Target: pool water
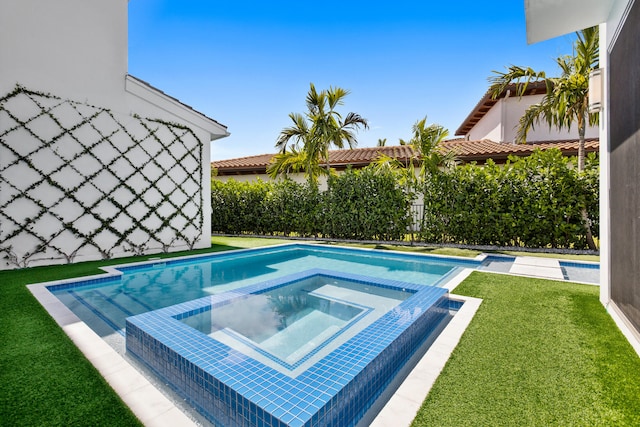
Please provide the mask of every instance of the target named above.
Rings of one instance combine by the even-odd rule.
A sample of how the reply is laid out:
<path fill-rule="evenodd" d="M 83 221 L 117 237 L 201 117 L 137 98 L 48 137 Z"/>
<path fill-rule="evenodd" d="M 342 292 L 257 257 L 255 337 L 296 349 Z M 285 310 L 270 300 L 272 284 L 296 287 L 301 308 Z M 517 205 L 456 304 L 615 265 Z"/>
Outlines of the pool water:
<path fill-rule="evenodd" d="M 228 252 L 171 261 L 157 261 L 133 266 L 129 265 L 116 268 L 123 274 L 93 283 L 81 283 L 70 286 L 50 287 L 53 293 L 100 336 L 110 335 L 116 331 L 124 335 L 125 321 L 127 317 L 207 296 L 229 291 L 268 280 L 273 280 L 298 272 L 316 268 L 345 273 L 356 272 L 363 275 L 384 279 L 397 280 L 420 285 L 437 285 L 449 274 L 459 267 L 478 267 L 478 261 L 419 255 L 402 254 L 352 249 L 294 244 L 276 247 Z"/>
<path fill-rule="evenodd" d="M 425 348 L 460 306 L 441 285 L 463 268 L 480 266 L 480 261 L 444 257 L 297 244 L 274 247 L 236 251 L 118 266 L 102 277 L 85 278 L 46 287 L 91 328 L 107 340 L 124 335 L 127 354 L 138 360 L 215 425 L 232 426 L 259 425 L 270 426 L 338 425 L 352 426 L 365 421 L 387 394 L 387 389 Z"/>
<path fill-rule="evenodd" d="M 215 339 L 252 356 L 275 368 L 280 368 L 271 361 L 275 356 L 281 366 L 298 367 L 297 363 L 323 349 L 325 354 L 354 335 L 411 296 L 415 292 L 368 285 L 364 283 L 320 275 L 316 275 L 265 291 L 247 294 L 233 299 L 227 304 L 181 318 L 182 322 Z"/>
<path fill-rule="evenodd" d="M 463 303 L 449 296 L 443 284 L 463 268 L 485 268 L 491 271 L 501 271 L 514 262 L 503 258 L 481 261 L 433 256 L 294 244 L 124 265 L 111 268 L 109 274 L 48 285 L 48 289 L 99 335 L 126 341 L 126 353 L 141 362 L 214 425 L 231 426 L 360 426 L 368 423 L 393 391 L 393 386 L 417 361 Z M 566 276 L 585 267 L 580 264 L 560 263 Z"/>

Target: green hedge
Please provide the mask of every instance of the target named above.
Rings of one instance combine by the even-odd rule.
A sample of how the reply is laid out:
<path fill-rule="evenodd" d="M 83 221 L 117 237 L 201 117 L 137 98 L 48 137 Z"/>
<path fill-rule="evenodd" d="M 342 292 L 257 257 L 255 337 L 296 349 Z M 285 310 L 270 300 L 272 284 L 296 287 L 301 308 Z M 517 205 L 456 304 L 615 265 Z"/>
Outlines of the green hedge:
<path fill-rule="evenodd" d="M 393 171 L 379 172 L 366 168 L 362 170 L 348 170 L 342 175 L 329 177 L 328 191 L 321 193 L 314 187 L 289 180 L 266 182 L 259 180 L 252 182 L 238 182 L 232 179 L 226 182 L 212 181 L 212 232 L 239 234 L 245 233 L 252 234 L 318 236 L 333 238 L 371 240 L 396 240 L 404 238 L 409 222 L 409 199 L 399 184 Z"/>
<path fill-rule="evenodd" d="M 419 182 L 414 191 L 421 196 L 424 207 L 415 238 L 429 243 L 457 243 L 461 244 L 567 248 L 582 249 L 587 247 L 585 227 L 581 219 L 581 210 L 587 208 L 593 234 L 597 239 L 599 222 L 598 210 L 599 200 L 598 162 L 594 155 L 588 156 L 586 170 L 579 173 L 571 166 L 573 161 L 554 149 L 536 152 L 527 158 L 512 158 L 502 167 L 490 161 L 482 167 L 468 164 L 434 174 Z M 318 192 L 315 188 L 289 180 L 244 182 L 212 182 L 212 231 L 221 233 L 320 236 L 330 238 L 365 240 L 403 240 L 411 224 L 410 208 L 412 195 L 401 185 L 398 171 L 370 167 L 359 170 L 348 169 L 344 174 L 329 177 L 326 192 Z"/>
<path fill-rule="evenodd" d="M 400 186 L 396 174 L 389 170 L 384 171 L 371 168 L 365 168 L 361 170 L 355 170 L 348 169 L 344 174 L 330 177 L 328 181 L 328 191 L 324 193 L 323 204 L 324 222 L 323 235 L 333 238 L 363 240 L 403 240 L 410 223 L 409 209 L 410 205 L 409 197 Z"/>
<path fill-rule="evenodd" d="M 598 166 L 595 156 L 590 156 L 585 171 L 579 174 L 571 165 L 570 159 L 563 156 L 559 150 L 537 151 L 527 158 L 512 158 L 502 168 L 489 161 L 483 168 L 470 164 L 457 167 L 451 171 L 433 176 L 424 184 L 425 214 L 419 238 L 429 242 L 446 242 L 479 245 L 495 245 L 583 249 L 587 247 L 585 229 L 581 217 L 582 208 L 587 208 L 594 237 L 598 237 Z"/>

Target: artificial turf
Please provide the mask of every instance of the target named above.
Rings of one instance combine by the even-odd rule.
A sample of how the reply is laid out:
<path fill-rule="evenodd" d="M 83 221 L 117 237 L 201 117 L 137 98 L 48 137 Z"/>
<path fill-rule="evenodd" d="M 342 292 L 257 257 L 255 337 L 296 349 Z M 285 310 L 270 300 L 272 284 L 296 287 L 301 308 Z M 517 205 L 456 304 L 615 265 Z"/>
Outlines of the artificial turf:
<path fill-rule="evenodd" d="M 599 288 L 595 286 L 475 272 L 453 292 L 484 299 L 481 306 L 414 420 L 413 426 L 596 426 L 640 426 L 640 359 L 598 300 Z"/>
<path fill-rule="evenodd" d="M 47 267 L 0 272 L 0 389 L 0 426 L 70 426 L 74 425 L 109 426 L 133 426 L 141 424 L 95 369 L 24 286 L 29 283 L 97 273 L 94 263 L 71 266 Z"/>

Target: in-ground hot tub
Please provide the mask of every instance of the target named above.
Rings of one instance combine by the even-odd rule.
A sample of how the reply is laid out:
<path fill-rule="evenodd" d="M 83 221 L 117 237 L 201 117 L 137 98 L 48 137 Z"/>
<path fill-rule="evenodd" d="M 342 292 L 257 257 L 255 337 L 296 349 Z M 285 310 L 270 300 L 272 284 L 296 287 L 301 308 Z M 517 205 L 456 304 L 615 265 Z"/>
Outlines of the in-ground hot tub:
<path fill-rule="evenodd" d="M 451 307 L 458 308 L 460 303 L 450 301 L 446 289 L 391 280 L 315 269 L 126 318 L 126 351 L 140 359 L 158 374 L 213 423 L 228 426 L 256 425 L 273 426 L 334 425 L 347 426 L 357 424 L 430 335 L 449 320 Z"/>

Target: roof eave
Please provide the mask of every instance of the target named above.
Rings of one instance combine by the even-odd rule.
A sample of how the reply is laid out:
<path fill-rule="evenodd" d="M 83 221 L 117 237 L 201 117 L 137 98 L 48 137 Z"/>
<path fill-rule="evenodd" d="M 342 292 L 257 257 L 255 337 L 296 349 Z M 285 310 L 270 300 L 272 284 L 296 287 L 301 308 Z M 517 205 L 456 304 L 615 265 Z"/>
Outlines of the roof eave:
<path fill-rule="evenodd" d="M 606 21 L 614 4 L 614 0 L 525 0 L 525 11 L 527 42 L 532 44 L 586 28 L 598 25 Z"/>
<path fill-rule="evenodd" d="M 516 84 L 511 84 L 504 89 L 498 96 L 494 97 L 489 89 L 480 100 L 465 119 L 455 133 L 455 136 L 462 136 L 467 134 L 486 114 L 499 100 L 504 98 L 516 89 Z M 546 93 L 546 81 L 536 81 L 528 84 L 527 89 L 522 96 L 526 96 Z"/>

